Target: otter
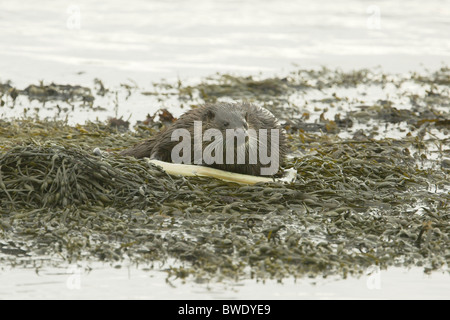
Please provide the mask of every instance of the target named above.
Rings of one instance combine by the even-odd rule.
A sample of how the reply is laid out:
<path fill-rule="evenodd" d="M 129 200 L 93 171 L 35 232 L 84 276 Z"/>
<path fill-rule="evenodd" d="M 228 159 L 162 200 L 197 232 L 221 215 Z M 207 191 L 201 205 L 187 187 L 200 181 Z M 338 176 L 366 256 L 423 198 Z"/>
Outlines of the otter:
<path fill-rule="evenodd" d="M 285 133 L 275 116 L 266 109 L 249 103 L 226 103 L 206 104 L 188 111 L 172 124 L 151 138 L 121 152 L 121 155 L 142 158 L 146 157 L 167 162 L 178 162 L 172 157 L 180 155 L 180 136 L 174 133 L 189 133 L 190 137 L 183 136 L 184 143 L 189 147 L 183 150 L 184 159 L 195 159 L 192 163 L 232 172 L 257 176 L 264 175 L 275 175 L 284 161 L 287 153 L 287 146 Z M 268 170 L 269 164 L 269 157 L 276 165 L 276 170 Z M 214 158 L 214 163 L 206 156 L 199 158 L 202 153 Z M 203 139 L 198 143 L 196 139 L 200 134 Z M 226 135 L 231 132 L 230 136 Z"/>

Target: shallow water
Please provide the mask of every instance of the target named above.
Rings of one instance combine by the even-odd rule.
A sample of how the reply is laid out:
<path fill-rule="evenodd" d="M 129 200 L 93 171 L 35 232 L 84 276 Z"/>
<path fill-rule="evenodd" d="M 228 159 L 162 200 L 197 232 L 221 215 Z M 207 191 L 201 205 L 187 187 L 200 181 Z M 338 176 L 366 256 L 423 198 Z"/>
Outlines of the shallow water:
<path fill-rule="evenodd" d="M 101 79 L 107 88 L 116 89 L 122 84 L 138 86 L 143 92 L 164 77 L 173 83 L 179 80 L 189 83 L 217 72 L 247 75 L 255 75 L 261 72 L 267 75 L 282 75 L 295 68 L 317 68 L 323 65 L 332 68 L 354 69 L 380 67 L 386 73 L 402 73 L 427 69 L 433 70 L 444 64 L 450 64 L 450 7 L 446 1 L 432 0 L 423 5 L 419 0 L 405 2 L 348 0 L 338 2 L 323 0 L 312 3 L 308 1 L 178 1 L 92 1 L 57 2 L 46 0 L 38 2 L 28 0 L 19 2 L 3 1 L 0 13 L 0 81 L 11 80 L 14 87 L 22 89 L 31 84 L 50 83 L 81 85 L 92 87 L 96 78 Z M 107 108 L 108 112 L 78 111 L 70 113 L 69 120 L 76 123 L 116 116 L 130 117 L 132 124 L 145 112 L 153 113 L 161 107 L 166 107 L 177 116 L 182 112 L 176 103 L 156 101 L 153 97 L 135 95 L 127 100 L 119 93 L 117 109 L 113 99 L 96 98 L 96 104 Z M 22 116 L 22 108 L 8 111 L 0 110 L 0 116 Z"/>
<path fill-rule="evenodd" d="M 382 1 L 375 2 L 350 0 L 337 3 L 329 0 L 316 2 L 300 1 L 273 2 L 265 1 L 147 1 L 141 0 L 97 2 L 77 1 L 71 3 L 44 1 L 3 1 L 0 13 L 0 81 L 11 80 L 13 85 L 22 89 L 41 80 L 45 83 L 79 84 L 92 87 L 94 78 L 100 78 L 109 88 L 118 88 L 121 83 L 137 84 L 142 91 L 163 78 L 191 82 L 220 71 L 241 74 L 281 74 L 292 69 L 294 64 L 302 68 L 317 68 L 323 65 L 348 69 L 380 67 L 386 72 L 395 73 L 438 68 L 442 63 L 450 65 L 450 7 L 446 1 L 428 1 L 425 6 L 421 1 L 398 2 Z M 145 298 L 242 299 L 359 298 L 449 298 L 450 277 L 438 272 L 426 277 L 420 268 L 410 270 L 390 269 L 379 274 L 380 288 L 368 289 L 367 278 L 340 280 L 299 280 L 295 283 L 287 281 L 282 285 L 268 281 L 264 285 L 246 279 L 235 284 L 202 284 L 174 282 L 175 288 L 165 283 L 166 273 L 97 265 L 89 274 L 80 274 L 80 288 L 69 288 L 67 284 L 71 268 L 44 268 L 37 275 L 33 269 L 1 269 L 0 274 L 0 299 L 61 298 Z M 107 108 L 107 112 L 81 111 L 69 112 L 72 123 L 98 118 L 102 120 L 109 116 L 133 114 L 132 123 L 147 110 L 151 113 L 161 107 L 153 97 L 134 95 L 128 100 L 121 96 L 118 111 L 110 99 L 95 101 Z M 391 91 L 368 88 L 366 100 L 383 98 L 391 95 Z M 20 117 L 23 110 L 17 108 L 0 112 L 1 116 Z M 307 95 L 301 98 L 309 101 L 314 97 Z M 350 91 L 356 95 L 365 88 Z M 164 106 L 173 107 L 169 100 Z"/>
<path fill-rule="evenodd" d="M 90 272 L 84 271 L 84 266 L 70 265 L 65 268 L 43 268 L 37 273 L 32 269 L 5 269 L 0 271 L 0 299 L 166 299 L 170 300 L 191 299 L 242 299 L 249 300 L 306 299 L 449 299 L 449 275 L 440 271 L 427 276 L 419 267 L 408 270 L 393 267 L 387 270 L 370 269 L 360 278 L 336 279 L 287 279 L 280 283 L 274 280 L 268 280 L 264 282 L 249 279 L 233 282 L 227 281 L 216 283 L 198 283 L 190 282 L 184 283 L 180 280 L 172 280 L 169 285 L 166 281 L 166 273 L 162 271 L 147 271 L 134 267 L 116 269 L 108 265 L 94 264 Z"/>
<path fill-rule="evenodd" d="M 447 1 L 433 0 L 424 4 L 420 1 L 369 1 L 351 0 L 335 2 L 329 0 L 315 1 L 188 1 L 89 1 L 57 2 L 46 0 L 38 2 L 28 0 L 19 2 L 3 0 L 0 15 L 0 80 L 11 79 L 18 87 L 42 80 L 47 81 L 92 84 L 93 78 L 99 78 L 110 84 L 117 84 L 129 78 L 144 86 L 155 80 L 198 77 L 220 72 L 256 73 L 261 72 L 277 73 L 296 64 L 302 67 L 316 67 L 322 65 L 347 69 L 380 66 L 387 72 L 403 72 L 418 69 L 421 64 L 432 69 L 450 61 L 450 7 Z"/>

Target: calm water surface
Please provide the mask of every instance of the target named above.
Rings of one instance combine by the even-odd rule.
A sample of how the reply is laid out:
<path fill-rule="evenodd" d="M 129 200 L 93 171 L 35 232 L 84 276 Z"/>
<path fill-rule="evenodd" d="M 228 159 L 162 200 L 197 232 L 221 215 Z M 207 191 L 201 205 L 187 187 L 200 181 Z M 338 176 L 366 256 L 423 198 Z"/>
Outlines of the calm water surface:
<path fill-rule="evenodd" d="M 134 267 L 118 269 L 100 264 L 91 264 L 92 270 L 87 274 L 82 266 L 71 265 L 65 268 L 43 268 L 37 273 L 31 269 L 4 269 L 0 271 L 0 299 L 172 299 L 247 299 L 251 300 L 260 299 L 376 299 L 449 299 L 449 273 L 437 272 L 427 276 L 420 267 L 407 270 L 400 268 L 393 268 L 386 270 L 370 270 L 359 278 L 335 279 L 287 279 L 280 283 L 274 280 L 268 280 L 264 283 L 249 279 L 235 282 L 197 283 L 190 281 L 184 283 L 180 280 L 172 280 L 170 286 L 166 281 L 166 273 L 162 271 L 144 271 Z"/>
<path fill-rule="evenodd" d="M 147 1 L 143 0 L 113 1 L 16 1 L 2 0 L 0 7 L 0 80 L 11 79 L 18 87 L 42 80 L 92 85 L 92 80 L 97 77 L 113 85 L 130 78 L 142 85 L 165 78 L 174 79 L 179 77 L 183 79 L 208 75 L 218 72 L 230 72 L 252 74 L 260 72 L 278 73 L 291 68 L 295 64 L 301 67 L 315 67 L 323 65 L 348 69 L 378 66 L 389 72 L 402 72 L 418 69 L 422 64 L 430 69 L 450 62 L 450 4 L 448 0 L 414 1 L 365 1 L 357 0 L 335 1 L 328 0 L 310 1 L 222 1 L 194 0 Z"/>

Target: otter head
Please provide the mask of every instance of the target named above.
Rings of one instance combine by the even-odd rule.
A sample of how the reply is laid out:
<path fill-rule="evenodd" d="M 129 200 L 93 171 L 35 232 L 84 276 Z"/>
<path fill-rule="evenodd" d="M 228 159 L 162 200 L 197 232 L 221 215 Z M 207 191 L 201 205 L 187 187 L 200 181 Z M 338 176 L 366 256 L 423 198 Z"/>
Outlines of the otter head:
<path fill-rule="evenodd" d="M 202 119 L 205 122 L 208 129 L 213 128 L 218 130 L 222 133 L 223 141 L 222 139 L 224 151 L 227 147 L 232 148 L 238 147 L 243 145 L 247 146 L 249 140 L 248 135 L 249 125 L 248 120 L 249 116 L 247 111 L 234 105 L 228 105 L 218 105 L 206 109 Z"/>
<path fill-rule="evenodd" d="M 247 131 L 249 127 L 248 124 L 248 112 L 234 108 L 218 107 L 220 108 L 207 108 L 203 115 L 203 121 L 207 123 L 209 128 L 214 128 L 224 132 L 228 129 Z"/>

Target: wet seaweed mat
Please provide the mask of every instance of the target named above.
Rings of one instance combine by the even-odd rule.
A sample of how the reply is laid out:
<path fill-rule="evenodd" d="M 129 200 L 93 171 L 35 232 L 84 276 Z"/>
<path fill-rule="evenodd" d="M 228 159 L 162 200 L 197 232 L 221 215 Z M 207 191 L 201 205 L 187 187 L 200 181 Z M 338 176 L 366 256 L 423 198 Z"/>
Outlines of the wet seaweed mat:
<path fill-rule="evenodd" d="M 185 263 L 182 267 L 170 268 L 170 274 L 185 277 L 191 274 L 199 278 L 251 276 L 280 278 L 294 276 L 360 273 L 373 264 L 382 267 L 393 265 L 423 265 L 427 271 L 448 266 L 450 255 L 448 243 L 450 210 L 448 193 L 429 190 L 429 181 L 435 181 L 438 190 L 447 183 L 439 172 L 419 170 L 408 164 L 403 153 L 386 157 L 380 156 L 380 141 L 359 146 L 345 144 L 340 148 L 324 145 L 319 154 L 292 159 L 289 164 L 299 171 L 298 181 L 292 184 L 273 184 L 242 186 L 209 179 L 170 177 L 159 169 L 144 162 L 116 156 L 99 157 L 72 146 L 30 144 L 10 149 L 0 157 L 1 235 L 0 248 L 2 261 L 14 264 L 39 264 L 39 256 L 73 262 L 81 259 L 115 261 L 130 260 L 137 263 L 146 263 L 174 257 Z M 382 147 L 388 151 L 391 144 L 387 142 Z"/>
<path fill-rule="evenodd" d="M 448 270 L 450 259 L 450 171 L 448 127 L 449 69 L 445 67 L 427 75 L 411 74 L 401 78 L 365 70 L 347 73 L 325 69 L 313 71 L 299 70 L 285 77 L 266 78 L 220 75 L 191 86 L 162 83 L 156 91 L 144 93 L 162 100 L 176 97 L 180 104 L 190 101 L 191 107 L 224 98 L 247 99 L 271 110 L 280 120 L 287 132 L 292 154 L 285 166 L 298 171 L 296 182 L 286 184 L 275 183 L 244 186 L 208 178 L 171 176 L 143 160 L 117 156 L 118 152 L 154 134 L 163 124 L 152 117 L 148 124 L 140 123 L 131 132 L 118 127 L 115 121 L 70 125 L 63 121 L 32 119 L 0 120 L 0 260 L 2 264 L 36 266 L 82 261 L 108 261 L 116 266 L 129 261 L 138 264 L 161 263 L 170 276 L 185 278 L 191 276 L 200 281 L 242 277 L 274 278 L 360 274 L 372 266 L 422 266 L 427 273 L 437 269 Z M 350 90 L 365 90 L 374 86 L 394 89 L 389 99 L 349 97 Z M 3 85 L 5 106 L 11 107 L 13 87 L 8 83 Z M 396 138 L 382 137 L 387 127 L 399 132 Z M 96 147 L 111 153 L 93 153 Z M 333 120 L 328 119 L 327 113 L 335 114 Z"/>

